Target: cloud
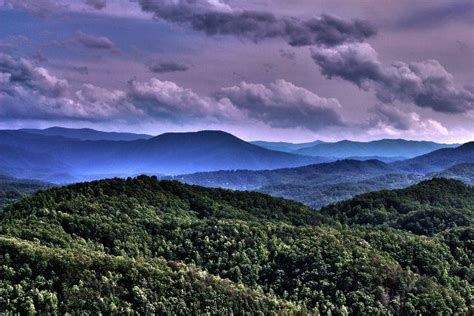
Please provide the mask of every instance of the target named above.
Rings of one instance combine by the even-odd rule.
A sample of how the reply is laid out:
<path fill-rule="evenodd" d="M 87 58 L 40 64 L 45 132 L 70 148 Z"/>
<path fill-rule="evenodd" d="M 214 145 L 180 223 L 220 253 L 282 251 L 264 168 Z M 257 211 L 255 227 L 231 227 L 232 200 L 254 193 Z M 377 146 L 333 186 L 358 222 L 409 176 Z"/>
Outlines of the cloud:
<path fill-rule="evenodd" d="M 55 14 L 59 13 L 67 9 L 67 6 L 58 1 L 52 0 L 4 0 L 4 4 L 14 9 L 21 10 L 25 11 L 32 15 L 40 17 L 48 17 Z"/>
<path fill-rule="evenodd" d="M 448 129 L 439 122 L 432 119 L 422 119 L 418 113 L 403 111 L 393 106 L 382 104 L 378 104 L 370 110 L 371 117 L 363 128 L 365 130 L 369 130 L 369 133 L 377 132 L 390 135 L 401 135 L 399 134 L 418 136 L 416 137 L 425 136 L 441 135 L 445 136 L 449 134 Z"/>
<path fill-rule="evenodd" d="M 3 120 L 26 119 L 65 120 L 74 120 L 94 122 L 109 121 L 117 121 L 133 123 L 144 121 L 166 121 L 178 124 L 194 122 L 223 123 L 222 122 L 241 124 L 250 120 L 262 122 L 272 127 L 285 128 L 303 128 L 314 131 L 333 126 L 342 126 L 346 124 L 338 113 L 341 106 L 336 99 L 323 98 L 310 91 L 283 80 L 278 80 L 268 85 L 256 84 L 243 82 L 238 85 L 221 89 L 212 95 L 201 95 L 190 89 L 182 87 L 173 82 L 153 78 L 147 81 L 131 80 L 126 89 L 120 90 L 105 89 L 91 84 L 84 84 L 78 88 L 71 85 L 65 80 L 55 77 L 47 69 L 36 66 L 27 59 L 16 59 L 8 55 L 0 55 L 0 116 Z"/>
<path fill-rule="evenodd" d="M 149 68 L 151 72 L 157 73 L 178 72 L 183 72 L 188 70 L 189 68 L 187 65 L 175 62 L 169 61 L 171 62 L 156 62 L 150 65 Z"/>
<path fill-rule="evenodd" d="M 85 3 L 89 6 L 97 10 L 101 10 L 105 8 L 107 4 L 107 1 L 105 0 L 86 0 Z"/>
<path fill-rule="evenodd" d="M 466 89 L 456 87 L 453 77 L 438 61 L 434 60 L 407 63 L 403 62 L 395 62 L 387 66 L 380 62 L 376 51 L 368 43 L 351 43 L 333 47 L 319 48 L 312 49 L 312 59 L 319 65 L 322 74 L 329 78 L 338 77 L 353 83 L 365 90 L 373 89 L 378 99 L 384 103 L 392 103 L 396 101 L 413 103 L 420 107 L 430 108 L 435 111 L 447 113 L 464 113 L 474 109 L 474 94 Z"/>
<path fill-rule="evenodd" d="M 156 18 L 192 28 L 197 31 L 201 31 L 209 35 L 231 35 L 257 41 L 273 38 L 279 38 L 284 40 L 292 46 L 323 45 L 332 46 L 347 42 L 359 42 L 376 34 L 375 29 L 365 21 L 357 20 L 348 22 L 333 16 L 325 15 L 307 20 L 301 20 L 296 18 L 278 17 L 270 13 L 235 9 L 218 0 L 197 1 L 193 0 L 137 0 L 142 10 L 153 14 Z"/>
<path fill-rule="evenodd" d="M 71 69 L 70 70 L 82 75 L 88 75 L 89 73 L 89 68 L 86 66 L 69 66 L 71 67 L 67 67 L 67 69 Z"/>
<path fill-rule="evenodd" d="M 236 110 L 228 100 L 217 100 L 211 97 L 205 97 L 199 95 L 190 89 L 183 88 L 170 81 L 163 81 L 153 78 L 146 82 L 139 82 L 134 80 L 129 83 L 129 97 L 135 105 L 151 117 L 169 120 L 175 122 L 180 122 L 192 119 L 201 118 L 215 119 L 230 118 L 237 114 Z"/>
<path fill-rule="evenodd" d="M 128 115 L 140 113 L 128 102 L 126 93 L 116 90 L 111 91 L 86 84 L 76 91 L 68 82 L 53 75 L 45 68 L 36 66 L 30 61 L 23 58 L 17 59 L 5 54 L 0 54 L 0 118 L 5 120 L 20 119 L 39 119 L 50 120 L 54 119 L 99 121 L 126 117 Z"/>
<path fill-rule="evenodd" d="M 281 57 L 290 60 L 294 60 L 296 56 L 296 53 L 294 51 L 287 49 L 280 49 L 279 52 Z"/>
<path fill-rule="evenodd" d="M 68 82 L 65 80 L 59 79 L 51 75 L 45 68 L 37 67 L 27 59 L 16 59 L 8 55 L 0 53 L 0 74 L 2 74 L 3 79 L 8 78 L 8 84 L 2 85 L 0 89 L 1 92 L 9 94 L 15 94 L 16 88 L 25 88 L 47 96 L 59 96 L 63 94 L 68 87 Z"/>
<path fill-rule="evenodd" d="M 290 82 L 283 80 L 277 80 L 268 86 L 243 82 L 236 86 L 221 89 L 216 95 L 217 98 L 221 98 L 229 99 L 235 107 L 247 114 L 248 117 L 262 121 L 273 127 L 282 128 L 292 128 L 299 127 L 314 131 L 318 131 L 324 128 L 332 126 L 341 126 L 345 124 L 337 111 L 341 106 L 337 100 L 332 98 L 323 98 L 308 90 L 296 86 Z"/>
<path fill-rule="evenodd" d="M 75 41 L 78 43 L 87 48 L 93 49 L 104 50 L 111 50 L 115 48 L 115 46 L 113 42 L 108 38 L 104 36 L 97 36 L 90 34 L 85 33 L 81 31 L 76 31 Z"/>

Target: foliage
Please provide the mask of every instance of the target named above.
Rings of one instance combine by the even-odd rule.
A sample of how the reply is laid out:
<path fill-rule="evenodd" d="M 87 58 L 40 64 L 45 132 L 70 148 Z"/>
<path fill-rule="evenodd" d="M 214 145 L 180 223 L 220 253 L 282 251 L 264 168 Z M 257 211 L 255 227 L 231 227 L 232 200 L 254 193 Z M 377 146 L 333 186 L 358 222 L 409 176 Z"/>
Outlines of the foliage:
<path fill-rule="evenodd" d="M 349 226 L 332 212 L 318 213 L 300 204 L 254 192 L 235 192 L 219 189 L 208 189 L 142 176 L 137 178 L 104 180 L 43 191 L 7 207 L 0 220 L 0 253 L 3 259 L 0 265 L 0 312 L 23 313 L 46 313 L 197 314 L 335 314 L 468 314 L 473 312 L 473 228 L 471 223 L 462 223 L 429 237 L 417 235 L 403 229 L 380 226 Z M 410 194 L 403 195 L 405 205 L 417 204 L 407 196 L 425 202 L 425 195 L 472 210 L 471 188 L 460 185 L 442 195 L 450 186 L 438 181 L 411 188 Z"/>
<path fill-rule="evenodd" d="M 321 213 L 329 216 L 340 222 L 352 225 L 384 225 L 398 228 L 418 234 L 432 235 L 456 226 L 468 226 L 474 224 L 474 189 L 458 181 L 439 178 L 426 181 L 405 189 L 397 190 L 386 190 L 360 195 L 350 200 L 338 203 L 321 209 Z"/>

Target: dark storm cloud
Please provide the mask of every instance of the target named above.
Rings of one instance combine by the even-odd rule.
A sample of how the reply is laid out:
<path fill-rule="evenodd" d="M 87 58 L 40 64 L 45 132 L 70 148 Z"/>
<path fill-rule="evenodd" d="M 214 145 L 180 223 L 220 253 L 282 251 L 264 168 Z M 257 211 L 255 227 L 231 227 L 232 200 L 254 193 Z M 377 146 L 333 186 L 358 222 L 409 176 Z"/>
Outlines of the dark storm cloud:
<path fill-rule="evenodd" d="M 106 0 L 86 0 L 85 4 L 86 3 L 89 6 L 98 10 L 101 10 L 105 8 L 107 4 Z"/>
<path fill-rule="evenodd" d="M 75 38 L 76 42 L 84 46 L 84 47 L 94 49 L 111 50 L 115 48 L 114 43 L 108 38 L 104 36 L 97 36 L 90 34 L 85 33 L 81 31 L 78 31 Z"/>
<path fill-rule="evenodd" d="M 312 52 L 312 56 L 315 62 L 320 66 L 322 74 L 329 78 L 338 77 L 349 81 L 366 90 L 374 89 L 379 100 L 385 103 L 391 103 L 395 101 L 410 102 L 422 107 L 427 107 L 439 112 L 450 113 L 464 113 L 474 109 L 474 94 L 466 89 L 456 87 L 453 77 L 438 61 L 434 60 L 407 63 L 403 62 L 396 62 L 386 66 L 379 61 L 376 51 L 368 44 L 364 43 L 346 44 L 330 48 L 315 48 Z"/>
<path fill-rule="evenodd" d="M 157 73 L 179 72 L 181 72 L 188 71 L 189 67 L 187 65 L 171 61 L 166 61 L 164 62 L 158 62 L 152 63 L 149 67 L 150 71 Z"/>
<path fill-rule="evenodd" d="M 325 45 L 331 46 L 347 42 L 353 42 L 362 41 L 376 34 L 374 28 L 365 21 L 355 20 L 350 22 L 331 16 L 327 15 L 307 20 L 277 17 L 271 13 L 242 10 L 236 10 L 218 1 L 206 1 L 184 0 L 173 1 L 165 0 L 138 0 L 143 11 L 153 13 L 156 18 L 183 25 L 188 26 L 195 30 L 204 32 L 209 35 L 231 35 L 250 39 L 256 41 L 272 38 L 282 38 L 292 46 Z"/>

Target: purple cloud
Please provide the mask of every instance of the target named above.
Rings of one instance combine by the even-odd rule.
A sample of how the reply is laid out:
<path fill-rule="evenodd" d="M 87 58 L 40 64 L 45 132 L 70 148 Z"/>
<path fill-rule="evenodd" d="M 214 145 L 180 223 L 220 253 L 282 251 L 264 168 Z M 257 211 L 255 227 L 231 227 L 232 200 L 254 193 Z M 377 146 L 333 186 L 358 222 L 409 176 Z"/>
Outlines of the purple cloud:
<path fill-rule="evenodd" d="M 104 36 L 97 36 L 90 34 L 85 33 L 81 31 L 77 31 L 76 34 L 75 41 L 83 46 L 87 48 L 93 49 L 106 50 L 111 50 L 115 48 L 115 46 L 113 42 L 108 38 Z"/>
<path fill-rule="evenodd" d="M 326 45 L 332 46 L 347 42 L 359 42 L 375 35 L 376 31 L 367 21 L 357 20 L 349 22 L 327 15 L 307 20 L 302 20 L 294 18 L 277 17 L 271 13 L 245 10 L 237 10 L 218 0 L 210 1 L 180 0 L 175 1 L 159 0 L 137 0 L 143 11 L 153 13 L 156 18 L 190 27 L 195 30 L 204 32 L 209 35 L 231 35 L 257 41 L 265 39 L 278 38 L 285 40 L 291 46 Z"/>
<path fill-rule="evenodd" d="M 229 99 L 235 107 L 247 114 L 248 118 L 253 118 L 264 122 L 273 127 L 282 128 L 292 128 L 299 127 L 314 131 L 317 131 L 330 126 L 342 126 L 346 124 L 338 112 L 341 107 L 340 103 L 335 98 L 323 98 L 310 91 L 300 87 L 296 86 L 290 82 L 283 80 L 277 80 L 269 85 L 255 84 L 243 82 L 236 86 L 221 89 L 216 95 L 219 98 Z"/>
<path fill-rule="evenodd" d="M 4 0 L 4 4 L 18 10 L 23 10 L 27 12 L 32 15 L 40 17 L 48 17 L 55 14 L 59 13 L 67 9 L 67 6 L 58 1 L 54 0 Z"/>
<path fill-rule="evenodd" d="M 101 10 L 105 8 L 107 4 L 106 0 L 86 0 L 85 4 L 86 3 L 89 6 L 97 10 Z"/>
<path fill-rule="evenodd" d="M 326 48 L 313 48 L 312 53 L 312 59 L 319 65 L 322 74 L 329 78 L 338 77 L 353 83 L 364 90 L 373 89 L 378 99 L 385 103 L 392 103 L 396 101 L 410 102 L 422 107 L 430 108 L 435 111 L 447 113 L 464 113 L 474 109 L 474 94 L 466 89 L 456 87 L 453 77 L 438 61 L 434 60 L 407 63 L 403 62 L 396 62 L 386 66 L 381 63 L 375 50 L 367 43 L 355 43 Z"/>
<path fill-rule="evenodd" d="M 162 61 L 160 62 L 156 62 L 152 63 L 149 67 L 150 71 L 156 73 L 180 72 L 188 71 L 189 67 L 187 65 L 171 61 Z"/>

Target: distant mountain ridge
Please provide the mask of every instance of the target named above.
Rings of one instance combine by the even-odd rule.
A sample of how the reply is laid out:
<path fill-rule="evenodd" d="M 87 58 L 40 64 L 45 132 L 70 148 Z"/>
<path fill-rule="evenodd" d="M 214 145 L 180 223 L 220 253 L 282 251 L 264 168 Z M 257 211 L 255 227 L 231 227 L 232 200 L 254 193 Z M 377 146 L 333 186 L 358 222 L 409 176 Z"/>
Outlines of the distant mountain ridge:
<path fill-rule="evenodd" d="M 411 141 L 400 139 L 383 139 L 381 140 L 366 142 L 358 142 L 345 140 L 333 143 L 325 143 L 317 144 L 313 146 L 300 149 L 294 152 L 301 155 L 322 156 L 340 158 L 373 156 L 386 157 L 401 157 L 410 158 L 428 153 L 432 151 L 444 148 L 453 148 L 459 146 L 459 144 L 443 144 L 425 141 Z"/>
<path fill-rule="evenodd" d="M 258 146 L 269 149 L 279 151 L 291 153 L 301 149 L 324 143 L 323 141 L 316 140 L 316 141 L 304 143 L 298 143 L 280 142 L 258 141 L 253 141 L 249 143 L 251 143 Z"/>
<path fill-rule="evenodd" d="M 152 135 L 117 132 L 105 132 L 87 128 L 76 129 L 59 127 L 52 127 L 45 129 L 22 129 L 19 131 L 46 136 L 61 136 L 75 139 L 84 140 L 100 140 L 123 141 L 132 141 L 142 139 L 149 139 L 153 137 Z"/>

